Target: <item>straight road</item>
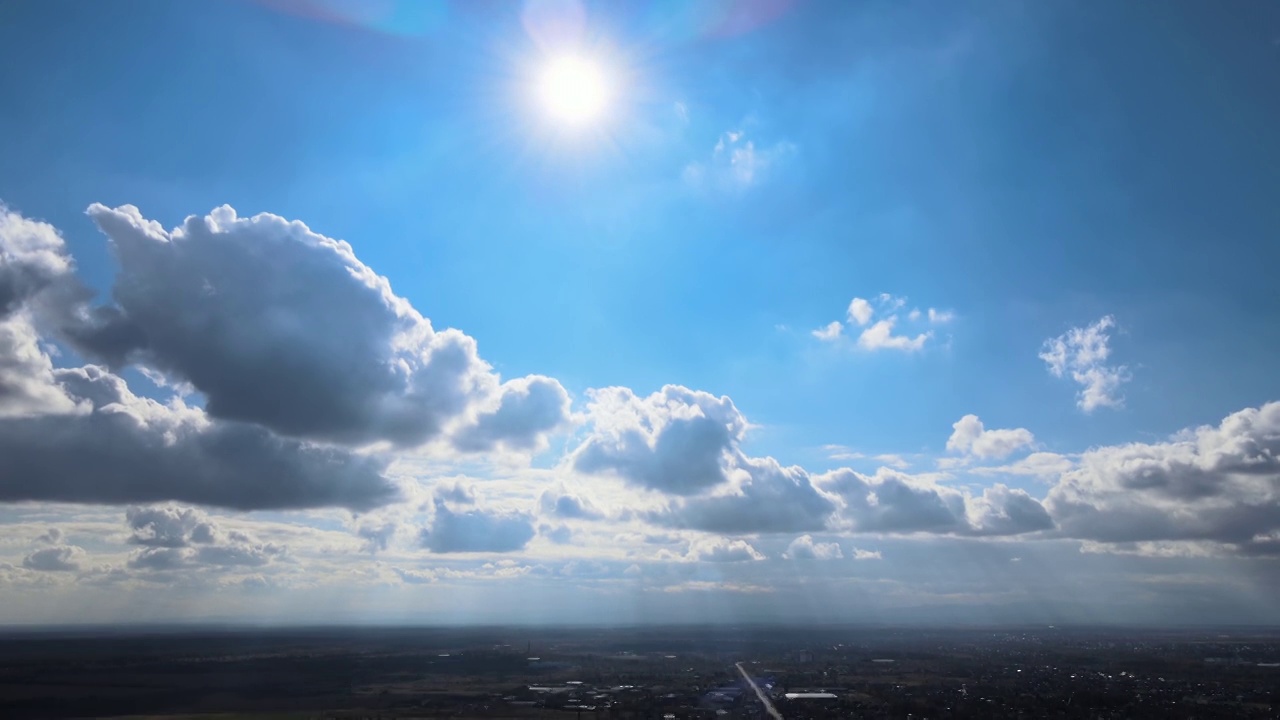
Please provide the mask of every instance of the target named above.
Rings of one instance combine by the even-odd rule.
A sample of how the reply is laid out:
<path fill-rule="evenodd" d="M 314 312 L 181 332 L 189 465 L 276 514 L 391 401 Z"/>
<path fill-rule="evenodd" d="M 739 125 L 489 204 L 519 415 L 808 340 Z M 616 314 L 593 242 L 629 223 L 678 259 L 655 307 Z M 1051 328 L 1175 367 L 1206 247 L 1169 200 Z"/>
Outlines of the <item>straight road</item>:
<path fill-rule="evenodd" d="M 738 670 L 744 679 L 751 687 L 769 715 L 775 720 L 785 720 L 782 716 L 744 668 L 741 661 L 735 664 Z"/>

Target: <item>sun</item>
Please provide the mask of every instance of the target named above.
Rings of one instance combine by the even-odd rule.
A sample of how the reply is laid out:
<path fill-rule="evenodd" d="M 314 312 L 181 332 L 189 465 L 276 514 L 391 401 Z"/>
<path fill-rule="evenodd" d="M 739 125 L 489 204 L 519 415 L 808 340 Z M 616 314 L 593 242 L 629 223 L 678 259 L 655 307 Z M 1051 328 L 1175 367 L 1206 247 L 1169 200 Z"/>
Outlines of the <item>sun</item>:
<path fill-rule="evenodd" d="M 598 63 L 577 55 L 566 55 L 551 60 L 543 70 L 538 86 L 538 94 L 546 112 L 555 120 L 571 125 L 585 125 L 597 120 L 605 113 L 610 97 L 610 89 L 605 73 Z"/>

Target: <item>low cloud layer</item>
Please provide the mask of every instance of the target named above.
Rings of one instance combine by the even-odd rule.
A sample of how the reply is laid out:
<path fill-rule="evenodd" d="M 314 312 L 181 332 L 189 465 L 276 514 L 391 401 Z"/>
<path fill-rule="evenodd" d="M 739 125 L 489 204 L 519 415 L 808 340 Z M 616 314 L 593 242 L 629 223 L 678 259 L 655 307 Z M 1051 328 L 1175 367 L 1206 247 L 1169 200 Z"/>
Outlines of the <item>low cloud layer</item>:
<path fill-rule="evenodd" d="M 203 411 L 176 401 L 166 404 L 132 394 L 123 379 L 95 366 L 55 371 L 56 387 L 89 411 L 0 419 L 0 501 L 40 500 L 117 504 L 172 500 L 246 510 L 300 508 L 335 505 L 364 510 L 392 501 L 397 489 L 382 475 L 385 460 L 275 436 L 257 425 L 209 420 Z"/>
<path fill-rule="evenodd" d="M 677 386 L 666 386 L 660 391 L 642 399 L 626 388 L 608 388 L 591 392 L 587 413 L 592 431 L 573 455 L 573 468 L 582 473 L 610 473 L 640 487 L 680 495 L 691 495 L 726 482 L 726 460 L 747 429 L 746 420 L 727 397 L 718 397 Z"/>
<path fill-rule="evenodd" d="M 108 527 L 33 521 L 0 557 L 0 579 L 25 586 L 213 583 L 261 593 L 294 582 L 381 588 L 554 578 L 586 583 L 635 583 L 671 595 L 719 592 L 755 595 L 817 567 L 872 578 L 914 542 L 993 552 L 1015 536 L 1029 557 L 1039 545 L 1067 546 L 1075 554 L 1247 559 L 1280 554 L 1280 402 L 1234 413 L 1215 427 L 1194 428 L 1162 442 L 1101 446 L 1080 454 L 1050 453 L 1028 428 L 989 428 L 973 413 L 955 421 L 942 458 L 912 447 L 910 457 L 862 454 L 831 445 L 831 458 L 887 464 L 871 474 L 843 468 L 820 472 L 748 452 L 757 431 L 730 398 L 671 384 L 646 395 L 621 386 L 587 390 L 577 412 L 571 395 L 556 379 L 538 374 L 504 380 L 479 356 L 474 339 L 457 330 L 439 330 L 356 257 L 351 247 L 274 216 L 239 217 L 226 207 L 167 232 L 132 207 L 93 206 L 89 213 L 108 238 L 121 266 L 106 304 L 92 304 L 57 230 L 2 209 L 0 220 L 0 502 L 51 501 L 69 513 L 98 504 L 116 505 Z M 814 333 L 824 340 L 855 343 L 865 350 L 919 350 L 955 316 L 948 310 L 908 307 L 905 298 L 883 295 L 851 302 L 845 318 Z M 1109 317 L 1045 343 L 1041 356 L 1052 372 L 1081 384 L 1079 406 L 1086 411 L 1120 404 L 1126 368 L 1109 364 Z M 212 507 L 246 511 L 345 508 L 350 514 L 300 513 L 260 521 L 220 515 Z M 141 372 L 161 387 L 149 397 L 128 382 Z M 938 471 L 910 474 L 902 470 L 933 461 Z M 973 482 L 995 475 L 1010 485 Z"/>
<path fill-rule="evenodd" d="M 1277 551 L 1276 536 L 1280 531 L 1280 401 L 1230 414 L 1218 425 L 1187 430 L 1162 443 L 1137 443 L 1092 449 L 1081 456 L 1077 468 L 1064 474 L 1049 494 L 1046 503 L 1066 536 L 1108 542 L 1162 541 L 1206 541 L 1230 545 L 1244 553 L 1267 553 Z"/>

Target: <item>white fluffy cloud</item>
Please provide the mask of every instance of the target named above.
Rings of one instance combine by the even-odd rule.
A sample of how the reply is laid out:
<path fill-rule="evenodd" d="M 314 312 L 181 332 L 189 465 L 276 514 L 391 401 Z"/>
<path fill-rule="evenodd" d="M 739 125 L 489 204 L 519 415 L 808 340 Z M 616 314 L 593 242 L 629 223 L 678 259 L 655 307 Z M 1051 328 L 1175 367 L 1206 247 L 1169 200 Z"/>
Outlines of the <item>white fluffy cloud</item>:
<path fill-rule="evenodd" d="M 1259 553 L 1275 547 L 1273 538 L 1280 530 L 1280 401 L 1230 414 L 1217 426 L 1204 426 L 1178 434 L 1165 443 L 1142 443 L 1096 448 L 1081 455 L 1077 468 L 1064 474 L 1045 501 L 1066 536 L 1108 542 L 1197 540 L 1228 544 L 1245 553 Z"/>
<path fill-rule="evenodd" d="M 1108 364 L 1111 351 L 1109 330 L 1115 327 L 1114 317 L 1108 315 L 1087 326 L 1072 328 L 1062 335 L 1045 341 L 1039 356 L 1045 362 L 1050 373 L 1056 377 L 1068 376 L 1082 388 L 1077 395 L 1077 406 L 1089 414 L 1100 407 L 1121 407 L 1124 401 L 1119 388 L 1131 378 L 1126 366 Z"/>
<path fill-rule="evenodd" d="M 842 335 L 843 329 L 843 325 L 838 321 L 834 321 L 821 328 L 812 331 L 812 335 L 817 338 L 824 341 L 834 341 Z"/>
<path fill-rule="evenodd" d="M 1026 429 L 986 429 L 978 416 L 969 413 L 953 424 L 953 432 L 946 444 L 947 450 L 961 453 L 983 459 L 999 459 L 1004 458 L 1019 450 L 1031 446 L 1034 442 L 1034 435 Z"/>
<path fill-rule="evenodd" d="M 674 501 L 663 511 L 649 514 L 650 520 L 674 527 L 732 534 L 798 532 L 823 530 L 836 507 L 833 497 L 815 487 L 806 471 L 799 467 L 784 467 L 772 458 L 751 458 L 740 456 L 734 459 L 729 481 L 714 492 Z"/>
<path fill-rule="evenodd" d="M 900 350 L 909 352 L 921 350 L 930 337 L 931 333 L 919 333 L 914 336 L 902 335 L 894 335 L 894 328 L 897 322 L 897 316 L 891 316 L 876 322 L 862 331 L 858 338 L 859 347 L 869 350 L 892 349 Z"/>
<path fill-rule="evenodd" d="M 907 305 L 907 298 L 881 293 L 874 301 L 859 297 L 852 298 L 846 312 L 848 327 L 852 330 L 859 330 L 856 336 L 856 345 L 865 351 L 894 350 L 913 352 L 921 350 L 933 336 L 932 331 L 903 334 L 895 334 L 895 329 L 904 317 L 908 323 L 919 323 L 926 315 L 916 308 L 904 314 L 900 311 Z M 812 335 L 822 341 L 837 342 L 843 335 L 844 326 L 838 321 L 834 321 L 813 331 Z M 931 324 L 943 324 L 951 321 L 955 315 L 951 312 L 928 308 L 927 321 Z"/>
<path fill-rule="evenodd" d="M 847 315 L 850 321 L 860 326 L 864 326 L 868 324 L 874 313 L 874 309 L 869 301 L 863 298 L 855 297 L 850 303 L 847 310 Z"/>
<path fill-rule="evenodd" d="M 873 475 L 865 475 L 845 468 L 815 477 L 815 484 L 840 498 L 839 523 L 856 532 L 895 533 L 922 533 L 968 535 L 1015 535 L 1052 529 L 1054 523 L 1046 509 L 1026 492 L 995 485 L 975 498 L 953 488 L 926 481 L 888 468 L 881 468 Z"/>
<path fill-rule="evenodd" d="M 784 558 L 792 560 L 829 560 L 843 558 L 843 553 L 838 542 L 815 542 L 811 535 L 805 534 L 794 539 L 788 546 L 783 555 Z"/>
<path fill-rule="evenodd" d="M 677 386 L 667 386 L 644 399 L 625 388 L 607 388 L 590 392 L 587 413 L 590 431 L 585 440 L 572 454 L 572 465 L 577 471 L 590 474 L 610 473 L 640 487 L 680 495 L 692 495 L 727 481 L 726 468 L 733 450 L 749 426 L 730 399 Z"/>
<path fill-rule="evenodd" d="M 0 418 L 27 417 L 50 414 L 67 414 L 87 411 L 88 407 L 70 396 L 56 381 L 54 365 L 48 352 L 40 347 L 38 334 L 27 313 L 18 313 L 7 318 L 0 314 Z"/>
<path fill-rule="evenodd" d="M 221 568 L 256 568 L 268 565 L 286 556 L 286 548 L 277 544 L 261 542 L 246 533 L 236 530 L 226 531 L 215 521 L 198 509 L 170 506 L 134 507 L 126 511 L 126 523 L 130 531 L 129 543 L 142 547 L 128 559 L 128 568 L 141 571 L 168 571 L 206 567 Z"/>
<path fill-rule="evenodd" d="M 692 560 L 707 562 L 742 562 L 763 560 L 764 556 L 746 541 L 739 539 L 732 540 L 724 538 L 713 537 L 711 538 L 699 538 L 691 542 L 687 557 Z"/>
<path fill-rule="evenodd" d="M 30 298 L 38 294 L 70 273 L 74 267 L 66 251 L 64 241 L 55 228 L 49 224 L 28 219 L 0 203 L 0 317 L 4 317 L 16 311 Z"/>

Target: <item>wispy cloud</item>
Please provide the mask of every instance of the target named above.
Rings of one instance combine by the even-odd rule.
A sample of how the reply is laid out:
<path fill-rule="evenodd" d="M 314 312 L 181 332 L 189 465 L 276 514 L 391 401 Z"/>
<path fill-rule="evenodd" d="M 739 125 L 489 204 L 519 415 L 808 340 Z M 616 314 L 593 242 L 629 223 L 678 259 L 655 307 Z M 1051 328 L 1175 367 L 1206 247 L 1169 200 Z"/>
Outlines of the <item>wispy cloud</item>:
<path fill-rule="evenodd" d="M 1119 388 L 1131 378 L 1127 366 L 1107 364 L 1111 353 L 1109 331 L 1115 327 L 1114 316 L 1108 315 L 1087 326 L 1072 328 L 1062 335 L 1045 341 L 1039 356 L 1046 364 L 1050 373 L 1055 377 L 1068 376 L 1082 388 L 1077 395 L 1077 407 L 1089 414 L 1100 407 L 1123 407 L 1124 400 Z"/>
<path fill-rule="evenodd" d="M 683 171 L 684 180 L 694 187 L 723 190 L 742 190 L 760 183 L 781 163 L 796 153 L 798 149 L 794 143 L 784 140 L 762 145 L 748 136 L 745 130 L 736 129 L 724 132 L 717 141 L 708 160 L 689 163 Z"/>

